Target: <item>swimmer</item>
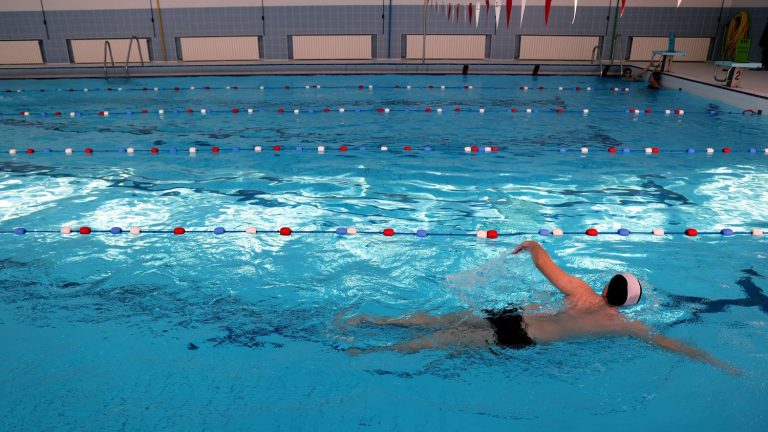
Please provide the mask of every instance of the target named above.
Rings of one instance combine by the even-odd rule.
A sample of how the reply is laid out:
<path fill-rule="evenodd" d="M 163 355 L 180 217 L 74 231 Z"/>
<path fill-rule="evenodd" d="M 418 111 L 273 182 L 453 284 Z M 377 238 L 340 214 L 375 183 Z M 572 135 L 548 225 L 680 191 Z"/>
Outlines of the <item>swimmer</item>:
<path fill-rule="evenodd" d="M 654 69 L 648 79 L 648 87 L 652 89 L 658 89 L 662 88 L 661 79 L 662 81 L 662 76 L 659 70 L 659 62 L 652 60 L 645 69 L 642 70 L 635 74 L 630 67 L 625 67 L 622 72 L 621 79 L 629 81 L 638 81 L 642 79 L 645 73 L 652 68 Z"/>
<path fill-rule="evenodd" d="M 599 295 L 584 281 L 567 273 L 557 266 L 540 244 L 534 241 L 523 241 L 512 251 L 513 256 L 524 251 L 529 252 L 535 265 L 551 284 L 565 295 L 564 307 L 556 313 L 537 312 L 538 307 L 534 305 L 524 307 L 510 306 L 501 310 L 484 310 L 482 316 L 467 311 L 435 316 L 422 313 L 417 313 L 398 318 L 363 315 L 354 316 L 343 321 L 347 326 L 357 326 L 363 324 L 408 327 L 422 327 L 432 331 L 431 335 L 390 346 L 367 349 L 349 349 L 348 354 L 360 354 L 379 351 L 395 351 L 411 353 L 424 349 L 462 348 L 489 348 L 499 346 L 514 349 L 524 349 L 537 345 L 577 338 L 592 337 L 619 337 L 628 336 L 721 368 L 731 374 L 737 375 L 741 372 L 732 366 L 702 351 L 657 333 L 639 321 L 628 319 L 619 311 L 618 307 L 636 305 L 642 297 L 642 283 L 633 275 L 624 273 L 613 276 Z M 342 322 L 339 314 L 337 324 Z"/>

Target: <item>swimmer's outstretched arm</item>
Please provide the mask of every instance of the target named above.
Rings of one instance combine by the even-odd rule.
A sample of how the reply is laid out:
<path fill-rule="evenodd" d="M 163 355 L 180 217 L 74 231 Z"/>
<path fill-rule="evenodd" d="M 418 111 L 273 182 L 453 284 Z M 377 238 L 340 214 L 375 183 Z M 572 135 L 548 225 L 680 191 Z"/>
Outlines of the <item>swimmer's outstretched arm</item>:
<path fill-rule="evenodd" d="M 584 281 L 567 273 L 555 264 L 548 254 L 538 242 L 534 241 L 524 241 L 515 248 L 512 254 L 517 254 L 524 250 L 529 251 L 533 261 L 537 268 L 553 285 L 567 296 L 595 295 L 591 287 Z"/>
<path fill-rule="evenodd" d="M 692 359 L 705 362 L 722 369 L 732 375 L 741 375 L 743 371 L 722 360 L 718 359 L 703 351 L 678 341 L 650 331 L 644 324 L 638 321 L 627 323 L 630 334 L 640 339 L 653 344 L 670 351 L 687 356 Z"/>

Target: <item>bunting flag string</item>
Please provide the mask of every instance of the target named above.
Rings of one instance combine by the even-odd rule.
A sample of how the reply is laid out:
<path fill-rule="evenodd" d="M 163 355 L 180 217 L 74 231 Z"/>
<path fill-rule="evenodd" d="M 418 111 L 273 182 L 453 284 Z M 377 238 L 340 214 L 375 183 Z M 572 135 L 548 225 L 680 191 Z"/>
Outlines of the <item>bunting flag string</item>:
<path fill-rule="evenodd" d="M 572 26 L 575 22 L 577 9 L 578 4 L 578 0 L 574 0 L 574 8 L 573 15 Z"/>

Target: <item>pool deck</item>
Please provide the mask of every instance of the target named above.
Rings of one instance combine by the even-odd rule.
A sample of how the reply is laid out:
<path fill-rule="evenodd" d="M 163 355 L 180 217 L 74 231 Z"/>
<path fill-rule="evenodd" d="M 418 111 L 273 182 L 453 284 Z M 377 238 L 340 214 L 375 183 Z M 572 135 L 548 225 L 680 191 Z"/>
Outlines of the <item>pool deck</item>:
<path fill-rule="evenodd" d="M 727 89 L 722 83 L 715 80 L 714 77 L 716 67 L 713 62 L 673 62 L 672 71 L 665 74 Z M 750 70 L 744 69 L 740 87 L 733 90 L 765 98 L 768 98 L 768 71 L 764 70 Z M 722 78 L 725 74 L 723 68 L 717 67 L 718 72 L 718 76 Z M 631 64 L 634 66 L 643 68 L 648 64 L 640 62 Z"/>

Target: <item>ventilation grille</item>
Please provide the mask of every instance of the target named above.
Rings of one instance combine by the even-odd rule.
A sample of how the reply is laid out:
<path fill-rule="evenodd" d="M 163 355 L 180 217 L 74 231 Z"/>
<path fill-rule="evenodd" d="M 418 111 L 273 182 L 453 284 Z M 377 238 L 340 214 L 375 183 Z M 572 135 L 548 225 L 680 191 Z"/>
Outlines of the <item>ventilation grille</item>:
<path fill-rule="evenodd" d="M 591 60 L 594 47 L 599 45 L 600 41 L 600 36 L 528 36 L 522 35 L 520 38 L 520 50 L 519 59 L 524 60 L 572 60 L 587 61 Z"/>
<path fill-rule="evenodd" d="M 711 41 L 710 38 L 681 38 L 679 37 L 675 39 L 675 50 L 685 52 L 687 56 L 675 57 L 674 61 L 706 61 L 708 54 Z M 634 61 L 647 61 L 651 59 L 653 50 L 668 50 L 668 37 L 632 37 L 630 57 L 629 60 Z"/>
<path fill-rule="evenodd" d="M 40 48 L 40 42 L 37 40 L 27 40 L 23 41 L 0 41 L 0 64 L 6 65 L 19 64 L 42 64 L 43 60 Z"/>
<path fill-rule="evenodd" d="M 361 60 L 372 59 L 372 35 L 294 35 L 292 38 L 293 59 L 300 60 Z"/>
<path fill-rule="evenodd" d="M 231 37 L 185 37 L 179 38 L 180 58 L 184 61 L 216 61 L 239 60 L 259 60 L 260 56 L 258 36 L 235 36 Z"/>
<path fill-rule="evenodd" d="M 407 35 L 406 44 L 406 59 L 440 59 L 455 60 L 470 59 L 484 59 L 486 56 L 486 35 L 426 35 L 426 55 L 423 55 L 424 44 L 423 35 Z"/>
<path fill-rule="evenodd" d="M 71 39 L 70 44 L 73 63 L 97 63 L 102 64 L 104 60 L 105 41 L 109 41 L 115 64 L 125 64 L 126 58 L 128 54 L 128 50 L 130 39 Z M 138 39 L 139 44 L 145 62 L 149 61 L 147 39 Z M 131 52 L 130 63 L 137 63 L 141 61 L 135 40 Z M 109 61 L 109 55 L 106 60 Z"/>

